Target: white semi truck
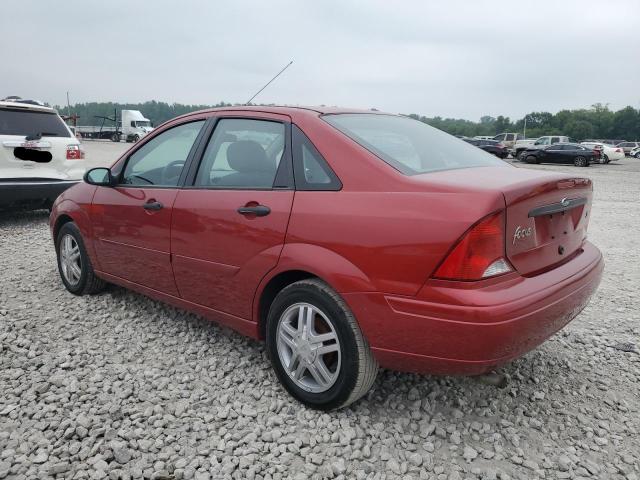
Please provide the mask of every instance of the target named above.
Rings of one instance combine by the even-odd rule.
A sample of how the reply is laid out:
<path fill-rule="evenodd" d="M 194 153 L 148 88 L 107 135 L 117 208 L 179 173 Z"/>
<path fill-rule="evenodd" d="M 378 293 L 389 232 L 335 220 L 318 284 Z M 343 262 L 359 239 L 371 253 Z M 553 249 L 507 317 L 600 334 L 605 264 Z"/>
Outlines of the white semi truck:
<path fill-rule="evenodd" d="M 114 117 L 110 117 L 96 116 L 102 120 L 102 124 L 98 126 L 77 126 L 76 131 L 82 138 L 101 139 L 109 139 L 115 142 L 119 142 L 123 139 L 128 142 L 136 142 L 154 129 L 149 119 L 145 118 L 141 112 L 137 110 L 122 110 L 119 120 L 117 116 L 117 112 L 114 112 Z M 105 125 L 107 122 L 113 125 Z"/>

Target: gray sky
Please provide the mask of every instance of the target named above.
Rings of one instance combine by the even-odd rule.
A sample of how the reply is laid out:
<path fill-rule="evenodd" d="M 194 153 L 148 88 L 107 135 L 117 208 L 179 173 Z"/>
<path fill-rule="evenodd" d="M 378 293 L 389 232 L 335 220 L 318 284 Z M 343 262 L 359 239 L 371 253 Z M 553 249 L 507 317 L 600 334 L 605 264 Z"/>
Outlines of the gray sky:
<path fill-rule="evenodd" d="M 520 117 L 531 111 L 556 111 L 566 108 L 583 108 L 597 102 L 608 103 L 613 110 L 628 105 L 640 108 L 640 0 L 543 0 L 526 2 L 514 0 L 362 1 L 243 1 L 173 1 L 3 0 L 0 94 L 37 98 L 53 104 L 64 104 L 69 90 L 72 102 L 103 101 L 135 102 L 149 100 L 186 103 L 244 102 L 292 58 L 295 63 L 257 98 L 255 102 L 310 105 L 321 104 L 380 109 L 387 111 L 478 120 L 481 115 Z"/>

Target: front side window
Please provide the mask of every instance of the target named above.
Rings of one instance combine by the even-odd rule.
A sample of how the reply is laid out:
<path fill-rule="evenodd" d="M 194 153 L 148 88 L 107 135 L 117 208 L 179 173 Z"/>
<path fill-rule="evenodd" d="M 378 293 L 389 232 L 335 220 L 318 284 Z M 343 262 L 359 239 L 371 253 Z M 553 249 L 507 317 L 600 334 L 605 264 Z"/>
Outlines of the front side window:
<path fill-rule="evenodd" d="M 285 148 L 285 125 L 281 122 L 247 119 L 220 119 L 205 151 L 201 164 L 196 177 L 195 185 L 205 187 L 260 189 L 272 188 L 278 167 L 283 156 Z"/>
<path fill-rule="evenodd" d="M 365 114 L 329 114 L 321 116 L 324 120 L 394 168 L 406 175 L 413 175 L 443 170 L 488 166 L 506 166 L 507 164 L 464 141 L 419 121 L 405 117 L 392 115 L 363 113 Z"/>
<path fill-rule="evenodd" d="M 204 125 L 204 121 L 195 121 L 175 127 L 163 132 L 146 143 L 129 157 L 121 179 L 122 184 L 142 187 L 149 186 L 177 186 L 181 172 L 198 134 Z"/>

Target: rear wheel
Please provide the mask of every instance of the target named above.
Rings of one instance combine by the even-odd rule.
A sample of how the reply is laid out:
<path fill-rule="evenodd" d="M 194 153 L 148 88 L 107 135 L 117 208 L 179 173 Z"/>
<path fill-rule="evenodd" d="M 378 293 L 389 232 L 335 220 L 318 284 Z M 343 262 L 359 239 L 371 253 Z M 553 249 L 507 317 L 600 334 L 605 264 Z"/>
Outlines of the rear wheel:
<path fill-rule="evenodd" d="M 61 227 L 56 238 L 56 248 L 58 268 L 62 280 L 67 290 L 76 295 L 93 294 L 101 291 L 105 288 L 106 283 L 95 275 L 91 262 L 87 254 L 82 237 L 78 228 L 74 222 L 68 222 Z"/>
<path fill-rule="evenodd" d="M 120 135 L 116 133 L 113 133 L 111 136 L 111 141 L 114 142 L 120 142 Z"/>
<path fill-rule="evenodd" d="M 574 161 L 574 165 L 578 167 L 586 167 L 588 166 L 588 162 L 586 158 L 582 156 L 577 156 L 579 157 L 575 157 Z"/>
<path fill-rule="evenodd" d="M 346 406 L 357 400 L 369 391 L 376 377 L 378 365 L 353 315 L 341 297 L 321 280 L 309 279 L 294 283 L 284 288 L 275 298 L 270 308 L 267 321 L 267 348 L 274 370 L 280 381 L 289 393 L 298 400 L 313 408 L 329 410 Z"/>

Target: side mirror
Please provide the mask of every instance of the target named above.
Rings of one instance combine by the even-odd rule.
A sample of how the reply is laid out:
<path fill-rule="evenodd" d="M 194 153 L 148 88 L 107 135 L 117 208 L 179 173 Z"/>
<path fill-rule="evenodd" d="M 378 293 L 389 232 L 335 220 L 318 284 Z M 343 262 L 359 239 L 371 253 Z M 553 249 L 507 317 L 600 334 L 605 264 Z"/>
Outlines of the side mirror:
<path fill-rule="evenodd" d="M 111 173 L 110 169 L 102 167 L 98 167 L 89 170 L 85 173 L 84 178 L 85 182 L 91 185 L 102 186 L 106 186 L 110 187 L 115 185 L 115 180 Z"/>

